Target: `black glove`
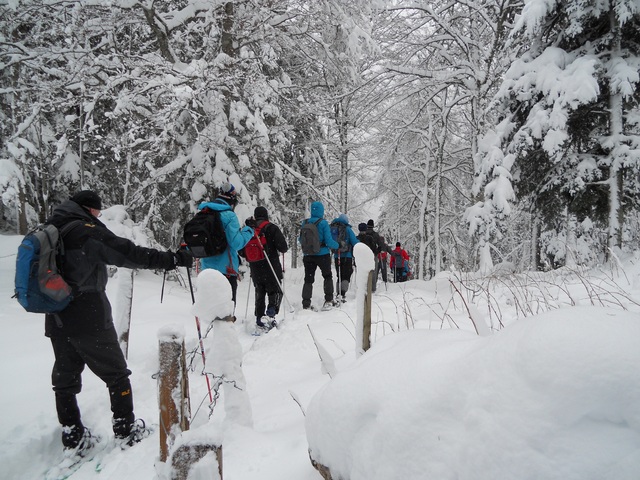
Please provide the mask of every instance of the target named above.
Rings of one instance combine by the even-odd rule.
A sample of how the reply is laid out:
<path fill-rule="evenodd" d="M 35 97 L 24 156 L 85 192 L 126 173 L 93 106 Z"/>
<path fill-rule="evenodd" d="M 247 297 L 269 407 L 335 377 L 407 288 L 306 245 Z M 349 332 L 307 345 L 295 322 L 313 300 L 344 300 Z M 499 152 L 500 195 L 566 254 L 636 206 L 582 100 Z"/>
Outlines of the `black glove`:
<path fill-rule="evenodd" d="M 193 266 L 193 256 L 186 248 L 181 248 L 176 251 L 174 255 L 176 267 L 180 266 L 190 268 Z"/>
<path fill-rule="evenodd" d="M 255 229 L 257 225 L 257 224 L 256 220 L 252 217 L 250 217 L 245 220 L 245 225 L 251 228 Z"/>

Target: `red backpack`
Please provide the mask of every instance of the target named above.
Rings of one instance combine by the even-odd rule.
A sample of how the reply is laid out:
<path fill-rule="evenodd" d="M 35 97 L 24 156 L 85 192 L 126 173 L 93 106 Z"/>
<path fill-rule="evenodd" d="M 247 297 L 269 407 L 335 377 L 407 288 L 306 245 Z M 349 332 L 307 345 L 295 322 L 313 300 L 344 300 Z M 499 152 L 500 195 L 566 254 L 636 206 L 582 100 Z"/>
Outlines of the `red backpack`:
<path fill-rule="evenodd" d="M 267 241 L 265 236 L 262 231 L 269 222 L 270 221 L 266 220 L 254 229 L 254 235 L 249 242 L 245 245 L 244 250 L 246 260 L 251 263 L 263 260 L 265 259 L 265 250 Z"/>

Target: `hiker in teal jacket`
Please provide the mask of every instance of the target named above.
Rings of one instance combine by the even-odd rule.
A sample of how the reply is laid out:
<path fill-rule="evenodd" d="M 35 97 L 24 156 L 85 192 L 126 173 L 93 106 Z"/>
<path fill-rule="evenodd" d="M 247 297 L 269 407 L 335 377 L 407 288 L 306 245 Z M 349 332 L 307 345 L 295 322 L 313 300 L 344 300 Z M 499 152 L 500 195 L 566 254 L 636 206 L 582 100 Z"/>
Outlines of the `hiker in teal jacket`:
<path fill-rule="evenodd" d="M 346 294 L 350 285 L 350 281 L 353 271 L 353 248 L 359 241 L 352 229 L 347 214 L 341 214 L 332 221 L 330 225 L 334 239 L 339 240 L 339 232 L 342 228 L 344 232 L 344 238 L 341 243 L 339 250 L 334 251 L 334 262 L 337 274 L 336 288 L 340 295 L 339 300 L 344 303 L 346 300 Z"/>
<path fill-rule="evenodd" d="M 317 226 L 320 244 L 320 250 L 316 253 L 304 254 L 303 261 L 305 272 L 302 293 L 302 301 L 303 309 L 313 309 L 311 302 L 316 269 L 320 268 L 324 280 L 323 284 L 325 301 L 322 309 L 327 309 L 337 305 L 333 298 L 334 293 L 333 284 L 331 262 L 330 250 L 337 250 L 340 246 L 332 237 L 330 228 L 328 223 L 324 218 L 324 207 L 321 202 L 316 201 L 311 204 L 310 211 L 311 217 L 303 221 L 301 226 L 308 222 L 311 223 L 319 222 Z"/>
<path fill-rule="evenodd" d="M 225 231 L 228 246 L 224 253 L 215 256 L 200 258 L 200 264 L 202 269 L 214 269 L 222 273 L 226 276 L 230 283 L 232 288 L 232 299 L 235 304 L 236 300 L 237 280 L 238 273 L 239 261 L 237 252 L 242 249 L 253 236 L 253 229 L 247 226 L 241 229 L 238 219 L 233 210 L 237 203 L 237 195 L 234 186 L 229 183 L 225 183 L 220 189 L 218 196 L 214 201 L 201 203 L 198 207 L 199 210 L 206 208 L 219 211 L 221 220 Z"/>

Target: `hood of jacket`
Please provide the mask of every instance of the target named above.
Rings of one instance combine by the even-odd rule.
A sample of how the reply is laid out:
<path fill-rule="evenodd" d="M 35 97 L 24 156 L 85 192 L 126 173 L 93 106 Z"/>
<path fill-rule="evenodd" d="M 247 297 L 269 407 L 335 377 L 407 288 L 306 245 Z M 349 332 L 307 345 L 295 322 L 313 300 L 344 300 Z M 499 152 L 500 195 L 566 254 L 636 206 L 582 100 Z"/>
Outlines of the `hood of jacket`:
<path fill-rule="evenodd" d="M 316 201 L 311 204 L 310 208 L 311 216 L 314 217 L 319 218 L 323 218 L 324 216 L 324 207 L 322 203 L 318 201 Z"/>
<path fill-rule="evenodd" d="M 332 221 L 331 223 L 340 223 L 350 227 L 352 226 L 349 223 L 348 218 L 345 214 L 341 214 L 333 220 Z"/>
<path fill-rule="evenodd" d="M 215 200 L 207 202 L 203 202 L 198 206 L 198 210 L 201 210 L 205 208 L 208 208 L 212 210 L 223 211 L 228 210 L 232 210 L 232 206 L 222 199 L 219 198 Z"/>

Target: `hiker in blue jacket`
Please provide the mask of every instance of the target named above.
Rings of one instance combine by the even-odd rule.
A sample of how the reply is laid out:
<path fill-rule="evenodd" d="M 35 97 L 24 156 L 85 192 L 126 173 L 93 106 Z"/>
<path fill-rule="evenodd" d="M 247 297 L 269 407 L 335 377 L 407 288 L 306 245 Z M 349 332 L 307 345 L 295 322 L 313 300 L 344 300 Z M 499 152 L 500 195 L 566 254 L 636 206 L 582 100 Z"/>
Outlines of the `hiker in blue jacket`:
<path fill-rule="evenodd" d="M 311 204 L 310 209 L 311 217 L 302 222 L 301 228 L 307 223 L 316 224 L 319 239 L 320 247 L 318 251 L 314 253 L 304 253 L 303 262 L 305 272 L 302 293 L 302 301 L 303 309 L 312 309 L 311 302 L 316 269 L 320 268 L 324 280 L 323 284 L 325 301 L 322 309 L 328 309 L 337 305 L 333 298 L 334 293 L 333 284 L 331 262 L 330 250 L 336 250 L 340 247 L 337 241 L 333 240 L 328 222 L 324 218 L 324 207 L 321 202 L 316 201 Z M 304 245 L 302 233 L 299 240 L 304 249 Z"/>
<path fill-rule="evenodd" d="M 353 248 L 359 241 L 353 231 L 346 214 L 341 214 L 331 222 L 332 237 L 340 243 L 340 248 L 334 252 L 334 262 L 338 279 L 336 284 L 340 294 L 340 300 L 346 303 L 346 293 L 349 289 L 350 281 L 353 271 Z M 339 225 L 344 225 L 344 239 L 337 238 L 336 235 L 340 229 Z"/>
<path fill-rule="evenodd" d="M 225 231 L 228 246 L 224 253 L 215 256 L 200 258 L 200 264 L 202 269 L 215 269 L 222 273 L 230 282 L 232 289 L 232 299 L 235 305 L 236 300 L 237 282 L 239 262 L 238 251 L 242 249 L 253 236 L 253 229 L 247 225 L 241 229 L 238 218 L 234 211 L 234 209 L 238 202 L 237 193 L 233 185 L 227 182 L 220 187 L 217 197 L 214 201 L 201 203 L 198 207 L 199 210 L 206 208 L 219 211 L 221 220 Z"/>

